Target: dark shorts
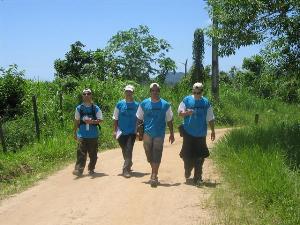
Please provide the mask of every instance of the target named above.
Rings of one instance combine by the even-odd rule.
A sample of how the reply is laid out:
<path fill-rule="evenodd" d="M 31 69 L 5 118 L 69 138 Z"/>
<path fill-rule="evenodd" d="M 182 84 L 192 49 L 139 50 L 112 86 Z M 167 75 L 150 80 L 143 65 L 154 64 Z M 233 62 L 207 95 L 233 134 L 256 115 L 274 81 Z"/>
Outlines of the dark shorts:
<path fill-rule="evenodd" d="M 147 159 L 148 162 L 151 163 L 160 163 L 161 161 L 163 149 L 164 138 L 162 137 L 157 137 L 153 138 L 150 136 L 146 134 L 144 134 L 143 141 L 143 143 Z"/>
<path fill-rule="evenodd" d="M 183 143 L 182 148 L 180 153 L 180 157 L 185 159 L 186 158 L 205 158 L 209 156 L 209 151 L 206 142 L 206 136 L 204 137 L 195 137 L 190 135 L 186 132 L 184 130 L 183 135 Z"/>

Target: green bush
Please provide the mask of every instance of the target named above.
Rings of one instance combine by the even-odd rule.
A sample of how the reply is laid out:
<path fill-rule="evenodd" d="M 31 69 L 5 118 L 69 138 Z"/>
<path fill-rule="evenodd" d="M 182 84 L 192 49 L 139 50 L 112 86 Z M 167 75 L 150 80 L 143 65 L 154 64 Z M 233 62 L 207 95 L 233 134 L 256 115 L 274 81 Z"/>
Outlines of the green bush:
<path fill-rule="evenodd" d="M 0 117 L 4 117 L 6 119 L 12 118 L 16 115 L 20 115 L 23 113 L 23 109 L 21 104 L 23 100 L 25 93 L 25 81 L 23 77 L 24 75 L 24 71 L 18 71 L 17 65 L 12 65 L 7 69 L 0 68 Z"/>

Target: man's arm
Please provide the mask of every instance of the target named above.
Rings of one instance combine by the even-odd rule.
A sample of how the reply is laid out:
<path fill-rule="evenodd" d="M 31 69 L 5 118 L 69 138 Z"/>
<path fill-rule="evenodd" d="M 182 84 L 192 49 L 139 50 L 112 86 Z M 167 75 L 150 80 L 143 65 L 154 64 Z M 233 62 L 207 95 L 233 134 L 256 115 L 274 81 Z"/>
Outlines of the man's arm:
<path fill-rule="evenodd" d="M 118 128 L 118 120 L 114 120 L 113 127 L 113 135 L 115 139 L 116 137 L 116 136 Z"/>
<path fill-rule="evenodd" d="M 92 124 L 96 125 L 100 124 L 103 120 L 99 119 L 94 120 L 92 119 L 90 120 L 85 120 L 83 121 L 87 124 Z"/>
<path fill-rule="evenodd" d="M 76 120 L 75 118 L 74 123 L 74 139 L 77 140 L 77 131 L 79 127 L 80 123 L 80 120 Z"/>
<path fill-rule="evenodd" d="M 172 106 L 170 106 L 166 113 L 166 116 L 167 124 L 169 128 L 170 134 L 169 138 L 169 142 L 172 144 L 175 140 L 174 136 L 173 123 L 173 113 L 171 107 Z"/>
<path fill-rule="evenodd" d="M 138 138 L 140 141 L 143 140 L 144 131 L 144 127 L 143 120 L 137 119 L 136 127 Z"/>
<path fill-rule="evenodd" d="M 182 117 L 184 117 L 189 116 L 193 114 L 193 110 L 186 110 L 186 107 L 184 103 L 182 102 L 181 102 L 178 108 L 178 115 Z"/>
<path fill-rule="evenodd" d="M 211 140 L 213 141 L 215 140 L 215 136 L 214 123 L 215 118 L 214 116 L 212 107 L 210 106 L 208 109 L 206 118 L 206 122 L 207 120 L 211 130 Z"/>
<path fill-rule="evenodd" d="M 210 120 L 212 121 L 209 121 L 209 125 L 211 130 L 211 140 L 214 141 L 215 139 L 215 135 L 214 124 L 214 120 Z"/>
<path fill-rule="evenodd" d="M 173 119 L 169 121 L 168 120 L 167 124 L 169 128 L 170 134 L 169 138 L 169 142 L 172 144 L 175 140 L 173 126 Z"/>

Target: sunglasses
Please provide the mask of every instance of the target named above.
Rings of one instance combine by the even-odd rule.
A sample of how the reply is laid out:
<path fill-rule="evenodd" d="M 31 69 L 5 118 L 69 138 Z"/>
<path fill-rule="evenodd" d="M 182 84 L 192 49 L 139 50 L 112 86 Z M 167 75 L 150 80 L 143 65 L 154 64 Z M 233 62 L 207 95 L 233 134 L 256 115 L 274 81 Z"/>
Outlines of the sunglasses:
<path fill-rule="evenodd" d="M 91 93 L 83 93 L 83 96 L 87 96 L 91 95 Z"/>
<path fill-rule="evenodd" d="M 198 95 L 202 93 L 200 92 L 193 92 L 193 94 L 194 94 Z"/>

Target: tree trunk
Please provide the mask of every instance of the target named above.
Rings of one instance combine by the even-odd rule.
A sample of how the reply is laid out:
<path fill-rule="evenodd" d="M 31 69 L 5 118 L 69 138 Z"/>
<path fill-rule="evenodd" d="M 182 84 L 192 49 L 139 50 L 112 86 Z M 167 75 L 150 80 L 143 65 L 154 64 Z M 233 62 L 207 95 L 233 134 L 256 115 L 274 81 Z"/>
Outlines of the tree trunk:
<path fill-rule="evenodd" d="M 219 72 L 218 53 L 218 43 L 217 38 L 213 37 L 212 40 L 212 94 L 214 99 L 218 101 L 219 99 Z M 213 26 L 216 27 L 218 26 L 217 22 L 215 18 L 213 18 Z"/>

